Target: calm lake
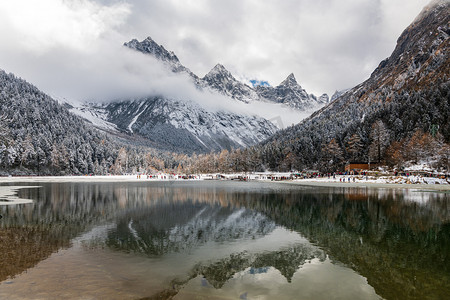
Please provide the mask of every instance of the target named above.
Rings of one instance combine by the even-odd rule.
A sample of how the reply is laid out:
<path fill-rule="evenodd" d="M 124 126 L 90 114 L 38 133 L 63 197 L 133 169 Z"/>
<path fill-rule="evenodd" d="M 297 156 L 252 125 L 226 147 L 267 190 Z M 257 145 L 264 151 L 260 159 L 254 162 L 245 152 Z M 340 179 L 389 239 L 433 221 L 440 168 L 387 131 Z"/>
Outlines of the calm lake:
<path fill-rule="evenodd" d="M 447 299 L 450 294 L 450 193 L 396 189 L 308 187 L 274 183 L 205 181 L 201 182 L 71 183 L 40 183 L 17 190 L 17 196 L 34 201 L 27 204 L 7 205 L 0 199 L 0 299 Z"/>

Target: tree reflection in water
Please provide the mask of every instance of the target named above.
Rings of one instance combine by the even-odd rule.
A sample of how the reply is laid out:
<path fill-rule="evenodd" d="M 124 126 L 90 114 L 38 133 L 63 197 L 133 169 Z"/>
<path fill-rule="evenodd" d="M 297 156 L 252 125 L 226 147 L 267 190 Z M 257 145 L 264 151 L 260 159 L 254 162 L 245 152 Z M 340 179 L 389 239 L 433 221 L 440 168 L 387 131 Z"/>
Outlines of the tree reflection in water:
<path fill-rule="evenodd" d="M 249 268 L 253 270 L 266 270 L 271 267 L 279 271 L 287 280 L 287 282 L 291 282 L 294 273 L 306 262 L 318 257 L 320 261 L 324 261 L 326 257 L 325 253 L 315 247 L 300 244 L 289 248 L 266 253 L 250 254 L 245 252 L 233 254 L 229 257 L 206 265 L 200 264 L 195 267 L 191 279 L 201 274 L 211 284 L 216 288 L 220 288 L 237 273 Z"/>
<path fill-rule="evenodd" d="M 378 294 L 387 299 L 404 299 L 445 298 L 450 291 L 450 224 L 449 193 L 428 193 L 409 190 L 400 190 L 366 189 L 333 189 L 323 190 L 319 193 L 296 193 L 267 195 L 248 204 L 248 206 L 265 214 L 272 220 L 307 237 L 310 241 L 319 246 L 333 259 L 349 266 L 368 279 L 369 284 L 373 286 Z"/>
<path fill-rule="evenodd" d="M 246 270 L 264 270 L 275 267 L 289 282 L 302 265 L 314 258 L 324 261 L 327 256 L 333 261 L 348 266 L 366 278 L 380 296 L 389 299 L 445 298 L 450 291 L 450 225 L 449 194 L 407 190 L 355 188 L 304 188 L 273 184 L 246 183 L 147 184 L 44 184 L 42 189 L 21 190 L 20 197 L 35 199 L 34 204 L 0 208 L 0 240 L 0 253 L 3 257 L 0 268 L 0 281 L 18 274 L 62 248 L 69 247 L 72 239 L 95 226 L 111 222 L 115 224 L 103 239 L 88 241 L 88 247 L 108 247 L 115 250 L 153 257 L 163 256 L 172 253 L 188 253 L 208 243 L 221 243 L 226 247 L 229 243 L 262 238 L 269 235 L 279 226 L 299 233 L 312 243 L 298 243 L 275 250 L 259 252 L 242 251 L 211 259 L 199 260 L 185 277 L 174 279 L 171 287 L 160 293 L 170 298 L 193 277 L 202 276 L 215 288 L 220 288 L 237 273 Z"/>

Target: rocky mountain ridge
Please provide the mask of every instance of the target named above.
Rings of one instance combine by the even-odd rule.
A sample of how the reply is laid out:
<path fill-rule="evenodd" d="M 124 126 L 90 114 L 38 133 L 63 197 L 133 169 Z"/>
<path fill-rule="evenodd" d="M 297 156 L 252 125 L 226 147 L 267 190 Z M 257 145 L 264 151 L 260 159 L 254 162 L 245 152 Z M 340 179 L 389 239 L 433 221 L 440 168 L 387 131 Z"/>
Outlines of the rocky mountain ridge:
<path fill-rule="evenodd" d="M 239 81 L 221 64 L 217 64 L 212 70 L 202 78 L 201 88 L 208 88 L 213 90 L 237 100 L 247 103 L 258 100 L 258 96 L 256 92 L 249 86 Z"/>
<path fill-rule="evenodd" d="M 158 45 L 154 40 L 149 37 L 140 42 L 138 40 L 134 39 L 128 42 L 124 43 L 124 46 L 142 53 L 151 55 L 157 59 L 163 62 L 170 68 L 172 72 L 179 73 L 184 72 L 188 74 L 197 80 L 199 78 L 187 68 L 181 64 L 178 58 L 174 52 L 166 50 L 162 45 Z"/>
<path fill-rule="evenodd" d="M 305 110 L 313 107 L 327 104 L 329 102 L 329 98 L 327 94 L 324 94 L 317 98 L 314 94 L 308 94 L 297 82 L 293 73 L 291 73 L 285 80 L 275 87 L 260 86 L 256 87 L 256 92 L 261 98 L 271 102 L 280 103 L 284 104 L 295 109 L 301 110 Z"/>
<path fill-rule="evenodd" d="M 99 128 L 113 134 L 129 135 L 130 140 L 135 138 L 147 140 L 144 144 L 164 150 L 191 153 L 195 152 L 199 153 L 252 146 L 267 139 L 279 129 L 270 121 L 255 115 L 248 115 L 224 110 L 216 111 L 210 111 L 202 107 L 190 99 L 176 100 L 161 95 L 146 97 L 139 99 L 125 99 L 108 103 L 86 103 L 81 106 L 73 105 L 71 111 L 81 116 Z M 149 37 L 140 42 L 134 39 L 124 44 L 124 46 L 147 55 L 150 55 L 164 64 L 171 71 L 175 73 L 185 73 L 192 79 L 192 83 L 197 89 L 219 94 L 247 104 L 259 101 L 267 103 L 282 104 L 298 111 L 310 110 L 322 106 L 328 102 L 328 95 L 323 95 L 318 98 L 306 92 L 296 81 L 293 73 L 277 87 L 260 86 L 253 88 L 239 81 L 222 65 L 218 64 L 202 78 L 198 77 L 181 63 L 175 53 L 167 50 Z"/>
<path fill-rule="evenodd" d="M 149 141 L 151 146 L 164 150 L 189 153 L 201 153 L 225 149 L 240 148 L 256 144 L 274 134 L 278 129 L 274 124 L 262 118 L 255 116 L 240 115 L 235 113 L 220 111 L 208 111 L 193 102 L 185 101 L 178 101 L 161 97 L 150 97 L 142 99 L 116 102 L 101 104 L 88 104 L 81 109 L 101 117 L 110 124 L 109 128 L 102 127 L 104 130 L 114 133 L 114 131 L 127 132 L 144 138 Z M 71 110 L 76 113 L 78 109 Z"/>
<path fill-rule="evenodd" d="M 260 86 L 252 87 L 236 79 L 222 64 L 218 64 L 211 69 L 203 78 L 200 78 L 182 65 L 174 53 L 168 51 L 161 45 L 159 45 L 149 37 L 140 42 L 134 39 L 124 45 L 129 48 L 154 57 L 166 63 L 171 70 L 177 73 L 184 72 L 190 75 L 196 85 L 202 89 L 209 89 L 243 102 L 248 103 L 254 101 L 260 101 L 278 103 L 284 104 L 291 108 L 303 111 L 324 105 L 330 101 L 328 95 L 324 94 L 318 97 L 312 94 L 308 94 L 297 82 L 293 74 L 290 74 L 281 84 L 274 88 L 269 86 Z"/>

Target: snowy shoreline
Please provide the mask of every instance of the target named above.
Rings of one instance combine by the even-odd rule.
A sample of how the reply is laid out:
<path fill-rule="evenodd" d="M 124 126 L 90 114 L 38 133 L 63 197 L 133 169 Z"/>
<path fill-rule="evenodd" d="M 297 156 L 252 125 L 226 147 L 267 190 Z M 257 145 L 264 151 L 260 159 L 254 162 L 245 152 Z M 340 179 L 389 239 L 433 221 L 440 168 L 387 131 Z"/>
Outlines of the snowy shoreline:
<path fill-rule="evenodd" d="M 289 184 L 305 186 L 333 187 L 346 187 L 353 188 L 357 187 L 360 188 L 364 187 L 369 188 L 381 188 L 404 189 L 432 190 L 435 191 L 450 191 L 450 184 L 412 184 L 390 183 L 382 183 L 373 181 L 369 181 L 365 182 L 363 181 L 346 183 L 340 182 L 321 180 L 314 180 L 304 179 L 300 180 L 285 181 L 285 183 Z"/>
<path fill-rule="evenodd" d="M 370 178 L 366 179 L 360 176 L 348 176 L 340 175 L 335 178 L 331 177 L 324 177 L 303 179 L 283 180 L 257 179 L 249 178 L 250 181 L 270 183 L 283 183 L 295 185 L 329 187 L 357 187 L 380 188 L 417 189 L 424 190 L 433 190 L 446 191 L 450 190 L 450 185 L 445 179 L 431 178 L 401 177 L 387 176 L 376 178 Z M 168 175 L 161 178 L 147 178 L 146 176 L 126 175 L 98 176 L 34 176 L 12 177 L 0 177 L 0 184 L 5 183 L 19 183 L 42 182 L 172 182 L 176 181 L 185 182 L 212 180 L 215 175 L 203 174 L 194 179 L 184 179 L 172 178 Z M 245 176 L 243 173 L 238 176 Z"/>

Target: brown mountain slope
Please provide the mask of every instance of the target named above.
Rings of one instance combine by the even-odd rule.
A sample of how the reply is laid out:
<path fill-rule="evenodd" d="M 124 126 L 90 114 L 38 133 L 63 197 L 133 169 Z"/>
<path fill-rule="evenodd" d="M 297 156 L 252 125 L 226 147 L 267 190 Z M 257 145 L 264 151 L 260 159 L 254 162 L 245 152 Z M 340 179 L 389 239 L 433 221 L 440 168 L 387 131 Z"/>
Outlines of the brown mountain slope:
<path fill-rule="evenodd" d="M 431 2 L 401 35 L 393 52 L 389 58 L 381 62 L 371 75 L 369 79 L 345 93 L 334 101 L 299 124 L 280 132 L 262 144 L 252 149 L 261 154 L 260 165 L 270 169 L 281 170 L 315 168 L 323 170 L 334 170 L 342 168 L 345 162 L 353 160 L 366 161 L 370 158 L 373 162 L 380 157 L 384 162 L 399 166 L 408 162 L 417 162 L 427 157 L 443 166 L 448 168 L 448 155 L 439 156 L 439 152 L 446 154 L 450 137 L 450 73 L 449 50 L 450 18 L 450 0 L 439 0 Z"/>

